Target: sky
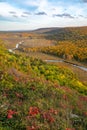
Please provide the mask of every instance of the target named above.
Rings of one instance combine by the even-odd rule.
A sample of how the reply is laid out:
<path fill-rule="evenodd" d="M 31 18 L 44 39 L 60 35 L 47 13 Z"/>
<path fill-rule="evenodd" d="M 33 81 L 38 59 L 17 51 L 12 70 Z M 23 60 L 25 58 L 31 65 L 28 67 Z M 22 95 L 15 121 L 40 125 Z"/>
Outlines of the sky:
<path fill-rule="evenodd" d="M 12 30 L 33 30 L 39 28 L 56 27 L 63 27 L 80 26 L 87 26 L 87 0 L 0 0 L 0 31 L 2 31 L 7 30 L 5 31 Z"/>

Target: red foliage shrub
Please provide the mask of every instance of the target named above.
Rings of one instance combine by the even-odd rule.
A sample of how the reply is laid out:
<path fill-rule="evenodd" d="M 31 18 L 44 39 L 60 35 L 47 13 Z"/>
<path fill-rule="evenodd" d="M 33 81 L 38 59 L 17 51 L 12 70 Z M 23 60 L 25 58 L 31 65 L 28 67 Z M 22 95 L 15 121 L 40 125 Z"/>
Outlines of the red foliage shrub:
<path fill-rule="evenodd" d="M 7 111 L 7 118 L 9 119 L 13 118 L 13 115 L 17 114 L 17 112 L 10 109 L 10 110 Z"/>
<path fill-rule="evenodd" d="M 42 114 L 44 119 L 48 121 L 50 123 L 54 122 L 55 120 L 50 113 L 46 112 L 45 112 Z"/>
<path fill-rule="evenodd" d="M 64 130 L 75 130 L 75 128 L 67 128 Z"/>
<path fill-rule="evenodd" d="M 29 110 L 29 115 L 33 117 L 34 117 L 41 112 L 39 110 L 37 107 L 30 107 Z"/>

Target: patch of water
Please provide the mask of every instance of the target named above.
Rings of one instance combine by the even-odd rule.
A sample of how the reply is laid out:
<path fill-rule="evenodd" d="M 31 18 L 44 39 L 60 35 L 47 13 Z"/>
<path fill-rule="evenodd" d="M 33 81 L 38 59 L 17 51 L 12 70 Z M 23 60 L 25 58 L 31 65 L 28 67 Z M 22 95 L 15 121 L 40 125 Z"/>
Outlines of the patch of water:
<path fill-rule="evenodd" d="M 50 62 L 57 62 L 55 63 L 60 62 L 64 62 L 68 64 L 71 64 L 73 66 L 85 71 L 87 71 L 87 68 L 85 67 L 74 64 L 67 62 L 63 60 L 45 60 L 43 61 Z"/>

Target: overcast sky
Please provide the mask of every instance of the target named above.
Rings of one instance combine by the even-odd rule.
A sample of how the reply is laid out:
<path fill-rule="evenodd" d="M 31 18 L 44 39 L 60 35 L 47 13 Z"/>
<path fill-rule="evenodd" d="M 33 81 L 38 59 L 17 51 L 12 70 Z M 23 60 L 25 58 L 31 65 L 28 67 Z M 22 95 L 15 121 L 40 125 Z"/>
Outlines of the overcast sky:
<path fill-rule="evenodd" d="M 87 26 L 87 0 L 0 0 L 0 30 L 29 30 L 46 27 L 57 27 L 82 26 Z"/>

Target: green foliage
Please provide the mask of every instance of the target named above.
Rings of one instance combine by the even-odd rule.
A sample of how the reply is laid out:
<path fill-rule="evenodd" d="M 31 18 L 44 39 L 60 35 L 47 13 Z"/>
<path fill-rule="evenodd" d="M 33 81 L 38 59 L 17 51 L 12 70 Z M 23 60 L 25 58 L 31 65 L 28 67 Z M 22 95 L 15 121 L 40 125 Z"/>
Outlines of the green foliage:
<path fill-rule="evenodd" d="M 55 83 L 56 82 L 61 85 L 63 86 L 67 86 L 75 89 L 81 93 L 86 94 L 87 94 L 87 86 L 82 84 L 77 78 L 75 74 L 70 70 L 66 68 L 56 66 L 47 64 L 41 61 L 37 60 L 33 59 L 35 60 L 31 60 L 31 65 L 33 70 L 39 75 L 41 75 L 45 77 L 47 81 L 48 80 L 49 80 Z"/>
<path fill-rule="evenodd" d="M 10 54 L 5 48 L 1 47 L 0 48 L 0 130 L 33 130 L 31 129 L 38 130 L 64 130 L 71 129 L 80 130 L 80 128 L 84 130 L 86 130 L 87 126 L 87 95 L 86 97 L 87 92 L 86 85 L 84 85 L 76 78 L 75 74 L 68 69 L 61 67 L 56 66 L 47 64 L 43 62 L 40 60 L 29 58 L 28 57 L 14 54 Z M 76 116 L 77 118 L 74 117 Z"/>

